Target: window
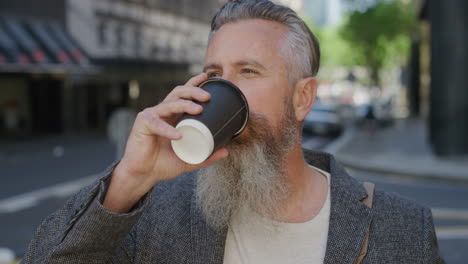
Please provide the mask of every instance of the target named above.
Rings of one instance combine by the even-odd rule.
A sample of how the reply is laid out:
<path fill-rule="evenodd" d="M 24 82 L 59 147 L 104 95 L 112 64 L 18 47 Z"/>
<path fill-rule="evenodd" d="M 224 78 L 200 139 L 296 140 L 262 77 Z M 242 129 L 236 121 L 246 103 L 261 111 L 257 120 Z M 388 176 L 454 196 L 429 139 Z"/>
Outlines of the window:
<path fill-rule="evenodd" d="M 124 31 L 124 25 L 122 24 L 118 24 L 120 25 L 117 25 L 115 30 L 116 38 L 116 48 L 120 51 L 121 48 L 125 45 L 124 42 L 124 35 L 123 37 Z"/>
<path fill-rule="evenodd" d="M 137 25 L 135 26 L 134 37 L 134 45 L 135 53 L 138 57 L 138 55 L 142 46 L 142 34 L 141 29 L 142 25 Z"/>
<path fill-rule="evenodd" d="M 106 46 L 108 42 L 107 37 L 107 25 L 105 21 L 101 21 L 98 26 L 98 40 L 100 45 L 102 46 Z"/>

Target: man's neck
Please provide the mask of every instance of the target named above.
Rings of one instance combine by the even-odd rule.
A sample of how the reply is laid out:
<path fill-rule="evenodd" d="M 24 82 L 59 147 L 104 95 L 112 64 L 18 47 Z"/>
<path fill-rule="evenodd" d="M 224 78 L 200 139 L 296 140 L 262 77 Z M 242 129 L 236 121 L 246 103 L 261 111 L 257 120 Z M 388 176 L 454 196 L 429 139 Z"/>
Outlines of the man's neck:
<path fill-rule="evenodd" d="M 301 145 L 299 142 L 286 157 L 285 164 L 285 170 L 290 188 L 290 194 L 281 207 L 278 221 L 293 223 L 300 223 L 308 221 L 314 218 L 320 211 L 326 201 L 328 190 L 328 184 L 326 176 L 310 166 L 305 160 L 303 154 Z"/>

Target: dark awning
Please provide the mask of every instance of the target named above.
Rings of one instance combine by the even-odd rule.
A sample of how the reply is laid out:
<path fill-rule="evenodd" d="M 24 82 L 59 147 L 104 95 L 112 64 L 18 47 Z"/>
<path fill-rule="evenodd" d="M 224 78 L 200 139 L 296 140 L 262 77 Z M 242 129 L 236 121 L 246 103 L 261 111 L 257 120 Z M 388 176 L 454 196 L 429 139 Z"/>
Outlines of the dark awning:
<path fill-rule="evenodd" d="M 67 51 L 67 53 L 71 55 L 75 62 L 81 65 L 89 65 L 89 60 L 85 54 L 81 50 L 76 43 L 65 31 L 58 23 L 49 23 L 47 26 L 52 37 L 56 40 L 59 45 Z"/>
<path fill-rule="evenodd" d="M 58 45 L 56 40 L 54 40 L 46 29 L 45 25 L 38 21 L 32 21 L 27 23 L 27 27 L 28 26 L 33 36 L 37 39 L 40 44 L 44 49 L 53 59 L 53 63 L 68 64 L 72 62 L 64 49 Z"/>
<path fill-rule="evenodd" d="M 28 54 L 34 63 L 49 63 L 50 60 L 45 53 L 40 47 L 39 45 L 26 30 L 19 20 L 9 17 L 1 19 L 5 28 L 22 50 Z"/>
<path fill-rule="evenodd" d="M 97 68 L 90 65 L 89 60 L 76 43 L 66 32 L 60 24 L 52 22 L 20 19 L 13 17 L 0 17 L 0 72 L 23 72 L 46 73 L 95 73 Z"/>
<path fill-rule="evenodd" d="M 21 51 L 15 42 L 11 37 L 5 30 L 2 24 L 0 22 L 0 51 L 5 58 L 6 62 L 4 63 L 9 63 L 26 64 L 30 63 L 30 59 L 28 57 L 25 53 Z"/>
<path fill-rule="evenodd" d="M 1 52 L 0 53 L 0 65 L 3 65 L 7 63 L 8 61 L 7 57 Z"/>

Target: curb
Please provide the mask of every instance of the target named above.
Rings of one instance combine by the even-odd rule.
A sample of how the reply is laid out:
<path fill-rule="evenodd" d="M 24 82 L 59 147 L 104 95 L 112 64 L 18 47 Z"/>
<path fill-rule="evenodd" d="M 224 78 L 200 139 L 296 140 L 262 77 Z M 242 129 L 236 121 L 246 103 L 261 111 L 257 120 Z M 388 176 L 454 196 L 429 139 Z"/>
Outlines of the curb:
<path fill-rule="evenodd" d="M 367 162 L 360 159 L 353 158 L 346 155 L 338 155 L 334 156 L 346 167 L 353 169 L 376 173 L 397 178 L 407 178 L 421 180 L 425 180 L 437 182 L 452 183 L 457 183 L 468 184 L 468 177 L 458 176 L 442 176 L 438 174 L 434 174 L 426 172 L 420 171 L 411 171 L 413 172 L 403 170 L 396 167 L 392 168 L 381 166 L 368 164 Z"/>
<path fill-rule="evenodd" d="M 393 177 L 417 179 L 421 180 L 421 179 L 425 180 L 450 183 L 459 183 L 468 184 L 468 176 L 444 172 L 439 172 L 435 173 L 426 169 L 416 169 L 410 170 L 393 166 L 391 167 L 385 164 L 380 164 L 369 162 L 369 160 L 360 158 L 347 154 L 340 154 L 341 149 L 354 138 L 356 131 L 352 128 L 346 130 L 344 134 L 324 149 L 324 151 L 330 153 L 346 167 L 353 169 L 382 174 Z M 444 177 L 439 173 L 445 173 Z"/>

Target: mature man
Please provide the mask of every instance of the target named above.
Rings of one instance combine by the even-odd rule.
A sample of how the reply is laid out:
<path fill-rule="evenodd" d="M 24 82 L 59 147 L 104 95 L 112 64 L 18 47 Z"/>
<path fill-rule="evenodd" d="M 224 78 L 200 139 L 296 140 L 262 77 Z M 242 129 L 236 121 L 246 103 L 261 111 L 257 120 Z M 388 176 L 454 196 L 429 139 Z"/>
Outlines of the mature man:
<path fill-rule="evenodd" d="M 45 220 L 36 233 L 24 261 L 28 263 L 321 263 L 355 263 L 362 254 L 365 263 L 441 263 L 430 211 L 404 199 L 379 191 L 375 191 L 371 209 L 363 203 L 368 194 L 362 184 L 350 177 L 331 155 L 320 153 L 303 153 L 301 146 L 301 124 L 315 101 L 317 84 L 314 78 L 319 68 L 319 49 L 317 40 L 298 16 L 291 10 L 264 0 L 229 1 L 214 17 L 206 56 L 204 73 L 194 77 L 184 85 L 176 87 L 161 104 L 145 110 L 138 114 L 121 161 L 106 172 L 100 181 L 76 195 L 60 210 Z M 193 101 L 205 102 L 211 96 L 196 86 L 211 77 L 219 77 L 230 81 L 240 87 L 249 102 L 251 114 L 246 130 L 224 148 L 217 151 L 204 163 L 196 166 L 186 164 L 177 158 L 171 149 L 170 140 L 182 138 L 174 126 L 181 113 L 198 114 L 204 110 Z"/>

